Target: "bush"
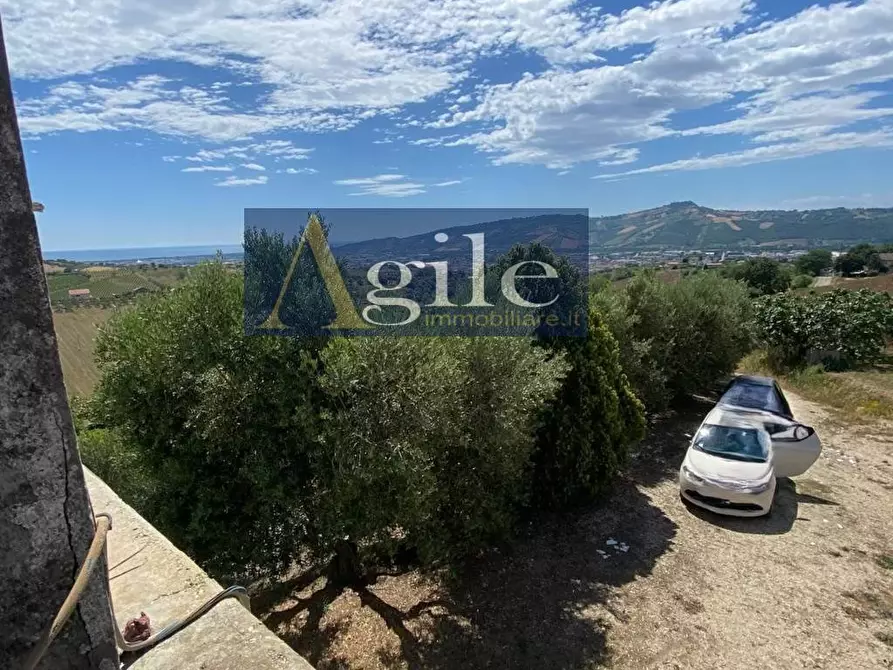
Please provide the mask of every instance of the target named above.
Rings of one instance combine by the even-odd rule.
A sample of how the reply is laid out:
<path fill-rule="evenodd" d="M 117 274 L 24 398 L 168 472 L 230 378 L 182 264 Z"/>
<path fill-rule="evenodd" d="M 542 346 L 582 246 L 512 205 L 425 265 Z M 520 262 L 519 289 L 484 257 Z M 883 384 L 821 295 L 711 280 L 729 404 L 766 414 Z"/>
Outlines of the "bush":
<path fill-rule="evenodd" d="M 397 549 L 413 549 L 423 561 L 453 560 L 507 535 L 520 505 L 527 499 L 536 421 L 568 370 L 565 358 L 516 338 L 362 338 L 325 340 L 243 336 L 241 279 L 218 262 L 199 266 L 174 293 L 151 297 L 111 320 L 100 334 L 97 353 L 103 375 L 92 404 L 93 416 L 111 428 L 88 460 L 108 476 L 119 464 L 138 463 L 153 486 L 144 489 L 146 517 L 215 576 L 250 577 L 279 573 L 301 556 L 326 560 L 348 543 L 359 556 L 392 559 Z"/>
<path fill-rule="evenodd" d="M 845 369 L 873 362 L 881 356 L 888 340 L 893 334 L 893 298 L 889 294 L 873 292 L 867 289 L 852 291 L 840 289 L 826 293 L 806 295 L 788 294 L 765 297 L 757 302 L 756 320 L 759 339 L 767 347 L 770 362 L 778 370 L 820 362 L 833 369 Z"/>
<path fill-rule="evenodd" d="M 650 271 L 639 275 L 620 291 L 606 291 L 594 296 L 593 301 L 620 346 L 621 361 L 636 393 L 651 413 L 664 410 L 672 399 L 688 396 L 734 370 L 741 357 L 750 350 L 752 343 L 751 320 L 752 309 L 747 289 L 739 283 L 708 272 L 687 277 L 674 284 L 662 283 Z"/>
<path fill-rule="evenodd" d="M 823 271 L 833 266 L 833 257 L 830 251 L 823 249 L 814 249 L 799 257 L 795 262 L 795 269 L 802 275 L 817 276 Z"/>
<path fill-rule="evenodd" d="M 537 443 L 534 455 L 534 496 L 538 505 L 554 508 L 570 507 L 590 502 L 606 492 L 626 461 L 629 446 L 643 437 L 644 431 L 643 407 L 634 394 L 621 368 L 617 344 L 596 310 L 590 308 L 587 338 L 566 338 L 543 342 L 544 346 L 565 354 L 571 369 L 558 394 L 543 413 L 543 423 L 537 433 Z"/>
<path fill-rule="evenodd" d="M 536 243 L 515 246 L 495 263 L 491 275 L 498 277 L 510 266 L 523 261 L 542 261 L 556 269 L 556 281 L 547 283 L 540 281 L 519 282 L 518 290 L 527 300 L 542 303 L 557 295 L 559 300 L 542 311 L 567 323 L 575 315 L 588 316 L 588 330 L 585 337 L 556 337 L 554 331 L 545 328 L 537 329 L 537 340 L 552 356 L 564 358 L 571 367 L 558 393 L 543 411 L 533 458 L 533 498 L 535 506 L 557 508 L 579 505 L 595 499 L 607 490 L 625 461 L 629 445 L 641 438 L 644 431 L 642 407 L 632 392 L 619 364 L 617 345 L 598 314 L 589 308 L 587 302 L 587 285 L 578 269 L 546 247 Z"/>
<path fill-rule="evenodd" d="M 745 283 L 750 289 L 753 295 L 767 295 L 785 291 L 790 287 L 792 276 L 791 268 L 772 259 L 761 257 L 751 259 L 724 267 L 722 271 L 726 277 Z"/>
<path fill-rule="evenodd" d="M 308 454 L 319 433 L 314 408 L 319 397 L 315 353 L 305 342 L 275 337 L 242 337 L 242 279 L 217 262 L 198 266 L 175 292 L 146 298 L 136 308 L 115 315 L 98 335 L 97 356 L 102 376 L 91 407 L 96 419 L 114 429 L 152 478 L 154 489 L 146 505 L 147 517 L 184 550 L 215 575 L 233 575 L 282 570 L 315 532 L 305 504 L 312 493 Z"/>
<path fill-rule="evenodd" d="M 811 286 L 813 282 L 813 277 L 809 275 L 805 274 L 799 274 L 795 275 L 791 283 L 791 288 L 796 289 L 800 289 L 807 288 Z"/>
<path fill-rule="evenodd" d="M 552 357 L 522 338 L 380 338 L 336 338 L 321 355 L 324 368 L 321 384 L 330 400 L 319 444 L 311 456 L 311 466 L 320 483 L 316 513 L 328 547 L 347 537 L 364 553 L 390 559 L 401 549 L 413 549 L 423 563 L 454 560 L 509 536 L 518 509 L 527 500 L 529 464 L 534 444 L 533 435 L 537 414 L 556 391 L 568 369 L 561 355 Z"/>

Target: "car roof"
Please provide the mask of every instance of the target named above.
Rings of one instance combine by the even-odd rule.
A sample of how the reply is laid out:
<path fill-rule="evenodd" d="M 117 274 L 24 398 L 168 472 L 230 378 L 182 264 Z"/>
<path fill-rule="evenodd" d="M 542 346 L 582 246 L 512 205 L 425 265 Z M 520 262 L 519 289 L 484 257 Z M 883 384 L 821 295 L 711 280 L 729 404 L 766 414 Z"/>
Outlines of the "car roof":
<path fill-rule="evenodd" d="M 740 375 L 731 380 L 719 401 L 718 405 L 741 407 L 747 409 L 757 409 L 769 412 L 789 419 L 793 419 L 789 404 L 774 379 L 767 377 L 748 375 Z M 760 389 L 757 396 L 747 393 L 746 388 L 755 389 Z"/>
<path fill-rule="evenodd" d="M 716 425 L 725 427 L 754 429 L 764 431 L 767 419 L 771 417 L 771 413 L 758 410 L 753 410 L 725 405 L 717 405 L 705 417 L 703 424 Z"/>
<path fill-rule="evenodd" d="M 775 384 L 775 379 L 768 377 L 753 375 L 738 375 L 730 382 L 730 386 L 740 382 L 746 382 L 759 385 L 772 386 Z"/>

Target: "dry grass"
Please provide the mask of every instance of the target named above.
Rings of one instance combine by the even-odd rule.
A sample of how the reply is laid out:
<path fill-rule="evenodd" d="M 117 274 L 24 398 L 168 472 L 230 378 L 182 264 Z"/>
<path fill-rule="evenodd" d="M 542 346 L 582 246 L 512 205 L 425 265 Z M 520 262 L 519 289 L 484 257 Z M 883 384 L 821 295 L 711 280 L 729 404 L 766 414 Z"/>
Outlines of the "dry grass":
<path fill-rule="evenodd" d="M 785 386 L 793 389 L 807 398 L 831 408 L 843 421 L 856 422 L 868 420 L 893 420 L 893 370 L 888 365 L 869 370 L 839 373 L 825 372 L 819 367 L 812 367 L 786 374 L 775 373 L 769 365 L 764 352 L 758 351 L 747 356 L 739 365 L 740 372 L 774 376 Z"/>
<path fill-rule="evenodd" d="M 811 290 L 818 292 L 826 292 L 832 290 L 841 288 L 855 290 L 866 288 L 879 292 L 886 292 L 893 293 L 893 272 L 885 275 L 879 275 L 874 277 L 852 278 L 834 277 L 830 285 L 826 286 L 815 287 Z"/>
<path fill-rule="evenodd" d="M 53 316 L 66 388 L 70 395 L 90 395 L 99 377 L 93 355 L 96 335 L 100 326 L 108 319 L 113 310 L 108 309 L 97 309 L 85 307 L 67 312 L 54 312 Z"/>

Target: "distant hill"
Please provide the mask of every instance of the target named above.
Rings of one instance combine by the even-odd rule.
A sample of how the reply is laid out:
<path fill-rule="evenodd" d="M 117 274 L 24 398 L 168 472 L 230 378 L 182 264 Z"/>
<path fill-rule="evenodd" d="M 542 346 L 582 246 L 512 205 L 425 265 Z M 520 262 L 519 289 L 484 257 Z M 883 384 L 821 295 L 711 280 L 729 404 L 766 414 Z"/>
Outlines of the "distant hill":
<path fill-rule="evenodd" d="M 566 215 L 547 215 L 499 220 L 485 223 L 449 228 L 439 231 L 447 234 L 450 238 L 444 243 L 436 242 L 433 232 L 403 238 L 391 237 L 339 245 L 334 249 L 336 256 L 361 260 L 429 260 L 467 257 L 470 253 L 470 241 L 461 235 L 468 233 L 485 233 L 486 256 L 488 261 L 509 250 L 513 245 L 539 242 L 565 255 L 588 257 L 589 247 L 587 231 L 588 223 L 584 215 Z"/>
<path fill-rule="evenodd" d="M 591 219 L 592 247 L 605 249 L 674 248 L 799 246 L 845 246 L 860 242 L 893 242 L 893 209 L 869 208 L 846 209 L 741 211 L 710 209 L 689 201 L 673 203 L 657 208 L 616 216 Z"/>
<path fill-rule="evenodd" d="M 435 241 L 433 232 L 402 238 L 393 237 L 336 245 L 336 256 L 365 261 L 388 260 L 431 260 L 469 253 L 469 241 L 461 236 L 466 233 L 485 232 L 488 261 L 506 251 L 513 245 L 540 242 L 568 256 L 588 255 L 588 251 L 618 251 L 666 248 L 684 249 L 831 246 L 847 247 L 859 242 L 893 242 L 893 209 L 867 208 L 848 209 L 739 211 L 710 209 L 691 202 L 676 202 L 661 207 L 616 216 L 589 218 L 589 247 L 580 216 L 566 215 L 548 215 L 502 220 L 441 230 L 450 237 L 444 245 Z"/>

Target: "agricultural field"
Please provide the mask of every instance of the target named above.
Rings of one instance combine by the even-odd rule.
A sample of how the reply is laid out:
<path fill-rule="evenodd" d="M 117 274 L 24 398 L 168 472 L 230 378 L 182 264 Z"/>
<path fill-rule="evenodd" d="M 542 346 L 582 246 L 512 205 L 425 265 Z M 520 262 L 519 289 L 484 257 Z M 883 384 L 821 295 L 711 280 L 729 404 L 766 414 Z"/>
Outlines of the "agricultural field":
<path fill-rule="evenodd" d="M 70 396 L 90 394 L 99 377 L 99 373 L 93 358 L 95 339 L 100 326 L 106 322 L 114 310 L 84 307 L 67 312 L 54 312 L 54 325 L 56 331 L 65 385 Z"/>
<path fill-rule="evenodd" d="M 851 278 L 837 277 L 830 277 L 830 282 L 815 286 L 811 290 L 818 292 L 823 292 L 841 288 L 845 289 L 858 290 L 862 288 L 866 288 L 880 292 L 887 292 L 893 294 L 893 272 L 885 275 L 880 275 L 872 277 Z"/>
<path fill-rule="evenodd" d="M 47 279 L 51 302 L 56 310 L 84 303 L 91 304 L 115 302 L 128 299 L 143 292 L 152 292 L 172 287 L 187 276 L 188 269 L 178 267 L 163 267 L 159 268 L 132 266 L 117 268 L 112 268 L 101 266 L 90 266 L 63 272 L 47 273 Z M 89 295 L 71 296 L 69 290 L 89 290 Z"/>

